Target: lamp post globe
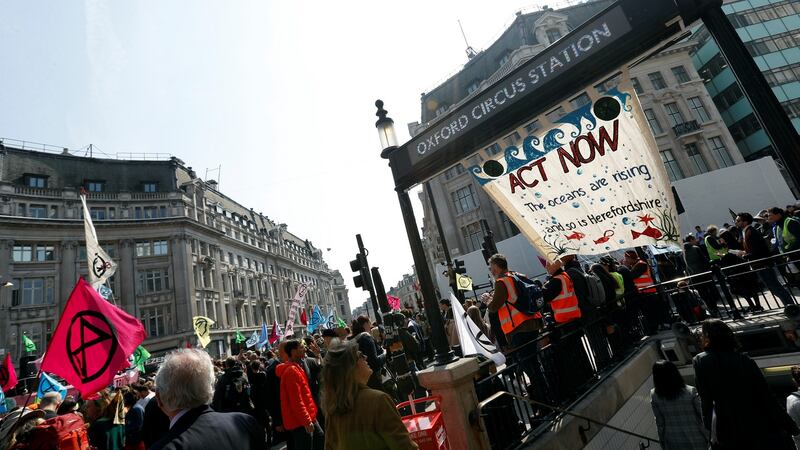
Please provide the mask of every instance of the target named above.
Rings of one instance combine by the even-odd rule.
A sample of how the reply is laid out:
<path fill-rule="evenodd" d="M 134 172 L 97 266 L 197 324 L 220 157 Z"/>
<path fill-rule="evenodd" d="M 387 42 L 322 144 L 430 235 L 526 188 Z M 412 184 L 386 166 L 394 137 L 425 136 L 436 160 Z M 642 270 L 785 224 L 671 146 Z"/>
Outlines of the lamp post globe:
<path fill-rule="evenodd" d="M 374 103 L 378 110 L 375 115 L 379 117 L 375 125 L 378 131 L 382 150 L 381 153 L 381 157 L 385 159 L 388 158 L 389 153 L 398 147 L 397 136 L 394 127 L 394 122 L 391 118 L 387 117 L 387 112 L 383 107 L 384 104 L 382 100 L 378 100 Z"/>

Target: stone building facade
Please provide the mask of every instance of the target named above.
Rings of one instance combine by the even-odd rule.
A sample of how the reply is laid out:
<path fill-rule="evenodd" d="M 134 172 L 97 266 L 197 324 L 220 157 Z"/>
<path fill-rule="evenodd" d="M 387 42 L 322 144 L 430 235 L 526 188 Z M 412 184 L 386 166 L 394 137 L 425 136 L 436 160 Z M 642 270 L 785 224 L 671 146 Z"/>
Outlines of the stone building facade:
<path fill-rule="evenodd" d="M 401 307 L 405 308 L 407 306 L 414 310 L 419 310 L 418 301 L 421 301 L 421 295 L 419 292 L 419 288 L 416 273 L 412 271 L 412 274 L 404 274 L 401 280 L 394 286 L 389 289 L 388 294 L 399 298 L 400 300 Z"/>
<path fill-rule="evenodd" d="M 119 266 L 109 284 L 114 294 L 112 301 L 142 321 L 148 334 L 144 345 L 155 357 L 169 349 L 196 343 L 191 318 L 200 314 L 215 320 L 208 350 L 214 357 L 231 353 L 235 330 L 247 334 L 275 321 L 285 324 L 287 309 L 299 283 L 309 283 L 308 304 L 319 304 L 325 312 L 333 308 L 345 321 L 350 319 L 348 293 L 340 273 L 327 266 L 320 248 L 288 231 L 287 226 L 242 205 L 219 191 L 214 180 L 202 180 L 178 158 L 156 161 L 131 161 L 78 157 L 65 150 L 61 154 L 12 148 L 8 142 L 0 147 L 0 283 L 10 281 L 14 286 L 0 289 L 0 350 L 19 358 L 23 333 L 35 342 L 41 356 L 78 277 L 87 275 L 80 189 L 88 190 L 88 204 L 102 245 Z"/>
<path fill-rule="evenodd" d="M 692 40 L 684 40 L 630 68 L 630 77 L 657 142 L 661 156 L 671 180 L 694 176 L 744 161 L 730 133 L 695 68 L 691 56 L 698 44 Z M 493 44 L 470 59 L 458 73 L 421 97 L 421 121 L 409 124 L 410 134 L 416 135 L 437 122 L 437 118 L 467 101 L 568 33 L 574 28 L 612 4 L 613 0 L 596 0 L 557 10 L 547 8 L 526 14 L 518 13 L 514 21 Z M 569 111 L 584 105 L 590 100 L 586 92 L 579 92 L 565 99 L 546 113 L 544 118 L 524 123 L 500 136 L 495 142 L 488 142 L 466 161 L 455 165 L 428 181 L 440 219 L 445 239 L 453 258 L 480 250 L 486 231 L 483 220 L 499 242 L 520 233 L 518 229 L 489 197 L 466 169 L 496 155 L 508 146 L 518 146 L 526 136 L 548 128 Z M 442 241 L 434 220 L 430 200 L 424 188 L 419 196 L 424 209 L 423 240 L 432 273 L 440 269 L 439 262 L 444 260 Z M 621 80 L 618 75 L 589 88 L 602 92 L 615 86 Z"/>

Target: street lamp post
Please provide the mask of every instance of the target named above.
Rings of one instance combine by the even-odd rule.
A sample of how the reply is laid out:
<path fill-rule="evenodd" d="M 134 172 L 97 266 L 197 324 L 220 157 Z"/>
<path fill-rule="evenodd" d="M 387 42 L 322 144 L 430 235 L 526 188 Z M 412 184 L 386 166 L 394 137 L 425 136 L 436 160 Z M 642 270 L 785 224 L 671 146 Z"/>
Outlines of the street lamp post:
<path fill-rule="evenodd" d="M 425 312 L 431 328 L 431 342 L 435 351 L 435 365 L 445 365 L 457 359 L 449 346 L 446 336 L 442 317 L 435 292 L 432 275 L 429 270 L 409 195 L 405 189 L 396 187 L 400 207 L 420 285 L 423 297 Z M 376 123 L 382 148 L 381 157 L 389 160 L 389 155 L 398 148 L 398 143 L 393 120 L 387 116 L 387 111 L 383 109 L 383 103 L 380 99 L 375 102 L 377 109 L 376 115 L 379 118 Z"/>

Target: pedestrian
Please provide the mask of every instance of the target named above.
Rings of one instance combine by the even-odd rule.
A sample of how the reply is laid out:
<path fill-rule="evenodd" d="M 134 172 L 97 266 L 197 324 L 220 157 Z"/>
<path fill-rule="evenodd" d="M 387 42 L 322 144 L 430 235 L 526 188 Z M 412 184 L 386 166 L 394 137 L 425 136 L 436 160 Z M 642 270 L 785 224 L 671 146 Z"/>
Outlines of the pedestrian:
<path fill-rule="evenodd" d="M 44 419 L 48 420 L 57 416 L 57 410 L 61 403 L 62 399 L 60 393 L 51 391 L 44 394 L 40 400 L 38 409 L 44 411 Z"/>
<path fill-rule="evenodd" d="M 439 303 L 446 335 L 448 340 L 448 345 L 452 348 L 460 345 L 452 310 L 451 305 L 451 301 L 448 299 L 441 299 Z"/>
<path fill-rule="evenodd" d="M 661 326 L 669 327 L 669 308 L 658 295 L 650 266 L 645 260 L 641 258 L 635 250 L 629 250 L 624 252 L 624 264 L 631 272 L 631 276 L 636 287 L 636 301 L 640 307 L 645 319 L 645 331 L 647 335 L 651 335 L 656 334 Z"/>
<path fill-rule="evenodd" d="M 712 264 L 719 261 L 722 256 L 727 253 L 727 247 L 720 243 L 717 237 L 718 229 L 716 225 L 708 225 L 704 243 L 710 260 Z"/>
<path fill-rule="evenodd" d="M 546 401 L 546 383 L 538 359 L 538 345 L 537 338 L 544 325 L 540 312 L 532 313 L 519 310 L 514 305 L 518 299 L 518 295 L 513 274 L 509 269 L 506 257 L 501 254 L 495 254 L 489 258 L 490 271 L 495 280 L 495 290 L 491 301 L 488 305 L 488 310 L 497 314 L 499 325 L 509 345 L 509 352 L 520 366 L 530 381 L 533 400 Z M 540 299 L 528 299 L 535 302 Z"/>
<path fill-rule="evenodd" d="M 294 450 L 322 450 L 324 446 L 324 434 L 317 421 L 317 408 L 312 396 L 307 378 L 300 363 L 305 351 L 302 341 L 294 340 L 288 340 L 285 344 L 282 356 L 287 359 L 277 367 L 276 373 L 280 380 L 280 397 L 283 426 L 289 434 Z"/>
<path fill-rule="evenodd" d="M 684 260 L 688 274 L 691 276 L 691 283 L 708 307 L 711 314 L 715 317 L 719 317 L 718 303 L 720 299 L 716 284 L 710 272 L 711 268 L 708 257 L 708 253 L 699 247 L 697 239 L 691 234 L 687 234 L 684 240 Z"/>
<path fill-rule="evenodd" d="M 352 324 L 352 335 L 348 338 L 356 341 L 361 352 L 367 356 L 370 367 L 373 371 L 373 373 L 368 384 L 371 388 L 381 390 L 383 389 L 381 373 L 383 366 L 385 355 L 380 355 L 376 342 L 370 332 L 371 328 L 371 324 L 368 317 L 362 315 L 356 318 Z"/>
<path fill-rule="evenodd" d="M 144 414 L 142 430 L 142 439 L 146 448 L 150 448 L 154 444 L 161 439 L 168 433 L 170 426 L 170 418 L 164 412 L 159 405 L 158 401 L 155 400 L 155 391 L 152 401 L 148 401 L 144 407 Z"/>
<path fill-rule="evenodd" d="M 700 225 L 696 225 L 695 227 L 695 231 L 694 235 L 697 241 L 703 241 L 705 234 L 702 230 L 701 226 Z"/>
<path fill-rule="evenodd" d="M 752 226 L 753 222 L 753 218 L 751 214 L 744 212 L 737 214 L 736 222 L 738 227 L 742 229 L 743 233 L 743 249 L 738 256 L 750 261 L 765 259 L 770 257 L 771 253 L 768 245 L 759 231 Z M 761 280 L 775 297 L 779 298 L 785 306 L 795 303 L 793 298 L 789 291 L 780 283 L 772 260 L 751 263 L 751 267 L 758 271 L 758 275 Z"/>
<path fill-rule="evenodd" d="M 797 435 L 800 431 L 781 405 L 775 399 L 761 370 L 752 359 L 738 351 L 739 346 L 732 330 L 726 323 L 718 319 L 709 319 L 703 322 L 701 342 L 705 351 L 694 357 L 693 363 L 697 390 L 701 400 L 701 411 L 705 427 L 711 434 L 712 448 L 722 450 L 768 449 L 773 450 L 792 449 L 794 445 L 790 437 Z"/>
<path fill-rule="evenodd" d="M 558 260 L 555 262 L 547 262 L 545 267 L 549 276 L 547 280 L 543 285 L 542 292 L 544 303 L 549 305 L 553 314 L 553 318 L 557 324 L 567 324 L 565 323 L 576 321 L 582 317 L 582 313 L 579 303 L 576 287 L 572 276 L 565 271 L 563 267 L 563 260 Z M 585 292 L 585 280 L 582 279 Z"/>
<path fill-rule="evenodd" d="M 155 377 L 157 403 L 170 419 L 170 429 L 163 438 L 148 448 L 148 450 L 176 450 L 181 449 L 204 450 L 262 450 L 265 446 L 265 436 L 258 422 L 251 416 L 240 413 L 222 413 L 216 412 L 208 406 L 212 402 L 214 383 L 214 370 L 210 356 L 203 349 L 180 349 L 167 354 Z"/>
<path fill-rule="evenodd" d="M 269 426 L 269 415 L 267 411 L 268 400 L 267 383 L 267 377 L 262 364 L 261 360 L 254 360 L 249 362 L 248 380 L 250 384 L 250 396 L 253 406 L 252 414 L 266 432 Z"/>
<path fill-rule="evenodd" d="M 145 445 L 142 439 L 142 430 L 144 418 L 144 408 L 137 402 L 138 398 L 132 389 L 123 394 L 123 398 L 124 404 L 127 409 L 125 416 L 125 450 L 145 450 Z"/>
<path fill-rule="evenodd" d="M 98 450 L 123 450 L 125 434 L 124 418 L 122 397 L 120 393 L 110 394 L 106 389 L 98 393 L 98 398 L 86 401 L 84 416 L 89 424 L 88 437 L 91 445 Z"/>
<path fill-rule="evenodd" d="M 796 365 L 791 367 L 791 372 L 792 380 L 795 386 L 795 391 L 789 394 L 786 400 L 786 404 L 787 412 L 794 421 L 797 426 L 800 427 L 800 366 Z M 797 448 L 800 449 L 800 434 L 793 436 L 794 443 Z"/>
<path fill-rule="evenodd" d="M 131 387 L 137 396 L 138 398 L 137 403 L 144 410 L 151 399 L 155 397 L 155 393 L 151 389 L 152 384 L 148 382 L 142 382 L 131 385 Z"/>
<path fill-rule="evenodd" d="M 697 292 L 689 288 L 689 284 L 684 280 L 677 283 L 677 290 L 670 296 L 680 318 L 685 322 L 689 324 L 694 324 L 706 318 L 705 312 L 703 308 L 703 304 Z"/>
<path fill-rule="evenodd" d="M 414 449 L 419 448 L 411 438 L 391 398 L 384 392 L 372 389 L 367 386 L 372 370 L 355 343 L 335 340 L 326 355 L 323 366 L 323 388 L 322 407 L 328 422 L 325 439 L 325 450 L 339 450 L 362 449 L 379 450 L 388 449 L 397 450 Z"/>
<path fill-rule="evenodd" d="M 277 366 L 282 363 L 282 360 L 288 359 L 285 355 L 284 347 L 287 341 L 281 341 L 278 345 L 277 352 L 279 357 L 270 360 L 265 368 L 266 381 L 265 392 L 267 403 L 266 407 L 270 417 L 270 427 L 268 431 L 268 441 L 270 446 L 274 446 L 282 442 L 287 442 L 287 449 L 292 450 L 291 441 L 283 425 L 280 398 L 280 384 L 281 380 L 276 373 Z"/>
<path fill-rule="evenodd" d="M 253 406 L 250 397 L 250 384 L 242 369 L 241 363 L 233 357 L 228 357 L 225 361 L 225 371 L 216 383 L 212 405 L 215 411 L 222 412 L 239 412 L 249 414 L 253 414 Z"/>
<path fill-rule="evenodd" d="M 708 450 L 708 433 L 703 425 L 700 399 L 695 387 L 686 384 L 678 369 L 671 361 L 659 360 L 653 365 L 652 372 L 654 388 L 650 391 L 651 405 L 656 421 L 661 448 L 665 450 Z"/>

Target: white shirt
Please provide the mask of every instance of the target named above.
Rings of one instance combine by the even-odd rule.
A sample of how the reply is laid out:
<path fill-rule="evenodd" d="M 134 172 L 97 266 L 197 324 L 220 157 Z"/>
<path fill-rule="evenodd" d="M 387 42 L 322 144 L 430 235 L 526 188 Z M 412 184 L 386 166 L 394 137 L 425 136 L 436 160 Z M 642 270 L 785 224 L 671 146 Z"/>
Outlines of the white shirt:
<path fill-rule="evenodd" d="M 170 423 L 169 428 L 172 429 L 173 427 L 180 418 L 190 410 L 188 409 L 181 409 L 170 421 Z"/>
<path fill-rule="evenodd" d="M 144 409 L 150 400 L 155 397 L 155 392 L 151 391 L 145 398 L 139 399 L 136 403 L 136 405 L 141 406 L 142 409 Z"/>

